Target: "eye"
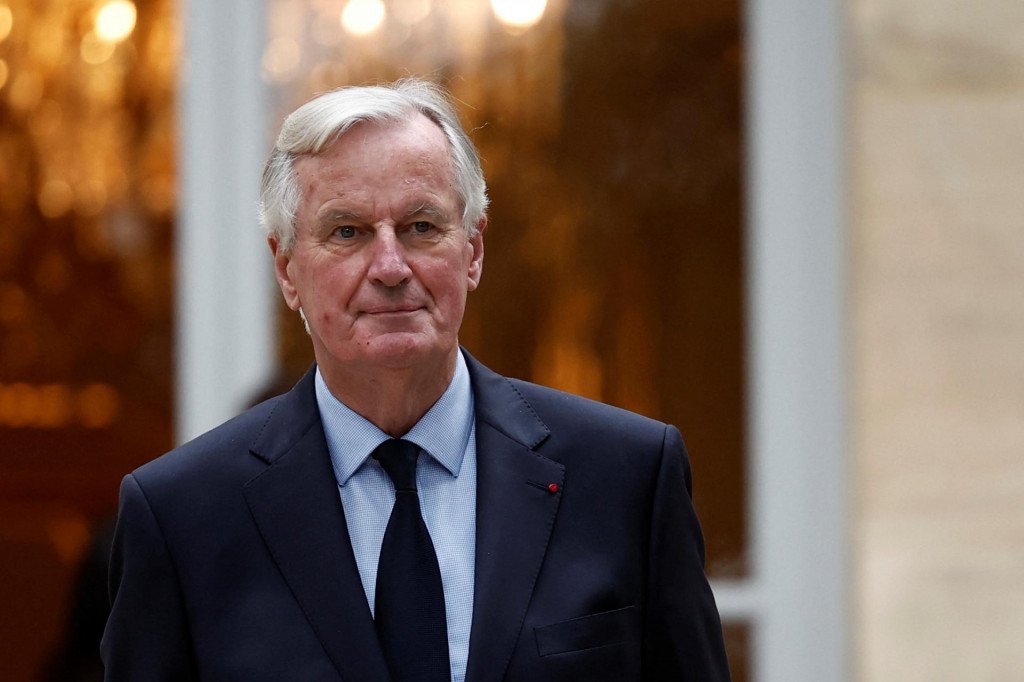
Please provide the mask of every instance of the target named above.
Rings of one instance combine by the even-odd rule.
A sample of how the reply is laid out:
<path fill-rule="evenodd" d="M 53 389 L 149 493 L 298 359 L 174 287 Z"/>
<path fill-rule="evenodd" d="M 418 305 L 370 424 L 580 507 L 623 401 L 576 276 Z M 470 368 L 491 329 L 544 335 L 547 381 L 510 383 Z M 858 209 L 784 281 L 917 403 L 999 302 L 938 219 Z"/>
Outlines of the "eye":
<path fill-rule="evenodd" d="M 433 225 L 429 222 L 425 221 L 417 221 L 412 224 L 412 230 L 416 233 L 420 234 L 424 234 L 429 232 L 433 229 Z"/>
<path fill-rule="evenodd" d="M 356 228 L 352 226 L 345 226 L 334 229 L 334 234 L 344 239 L 351 239 L 355 237 L 357 233 Z"/>

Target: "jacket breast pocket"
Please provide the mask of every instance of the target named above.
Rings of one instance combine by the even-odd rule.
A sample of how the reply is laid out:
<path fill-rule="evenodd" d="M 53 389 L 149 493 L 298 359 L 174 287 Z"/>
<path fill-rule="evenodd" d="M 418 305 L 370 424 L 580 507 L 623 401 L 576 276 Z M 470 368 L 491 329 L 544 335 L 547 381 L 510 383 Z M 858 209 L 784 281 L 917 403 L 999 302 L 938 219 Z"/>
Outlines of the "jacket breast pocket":
<path fill-rule="evenodd" d="M 549 625 L 534 628 L 539 657 L 625 643 L 636 634 L 636 609 L 633 605 L 581 617 Z"/>

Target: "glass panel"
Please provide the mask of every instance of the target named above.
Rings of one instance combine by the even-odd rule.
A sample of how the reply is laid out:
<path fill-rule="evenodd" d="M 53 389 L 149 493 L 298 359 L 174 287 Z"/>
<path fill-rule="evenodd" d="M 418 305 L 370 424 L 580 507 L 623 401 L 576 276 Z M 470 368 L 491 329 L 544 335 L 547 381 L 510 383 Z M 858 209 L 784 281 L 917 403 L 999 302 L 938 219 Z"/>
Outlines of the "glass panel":
<path fill-rule="evenodd" d="M 549 2 L 535 25 L 514 27 L 502 22 L 486 0 L 339 3 L 330 1 L 276 0 L 271 4 L 270 35 L 263 62 L 265 78 L 278 85 L 277 110 L 281 115 L 320 90 L 423 73 L 445 81 L 462 104 L 461 113 L 481 151 L 492 197 L 484 281 L 471 298 L 461 340 L 475 355 L 496 370 L 635 410 L 680 426 L 691 452 L 698 505 L 707 535 L 709 572 L 715 577 L 741 577 L 746 571 L 743 349 L 741 42 L 738 3 L 597 2 L 593 0 Z M 282 321 L 285 366 L 295 375 L 310 363 L 309 343 L 292 313 Z M 383 7 L 357 27 L 342 7 Z"/>
<path fill-rule="evenodd" d="M 0 463 L 0 575 L 33 576 L 31 591 L 16 581 L 0 594 L 7 629 L 0 640 L 6 680 L 37 679 L 40 667 L 53 653 L 62 623 L 64 602 L 96 519 L 115 510 L 118 480 L 130 469 L 168 449 L 171 444 L 172 316 L 172 222 L 175 203 L 173 113 L 177 37 L 170 0 L 151 0 L 137 8 L 127 0 L 0 0 Z M 95 649 L 85 649 L 97 665 Z"/>

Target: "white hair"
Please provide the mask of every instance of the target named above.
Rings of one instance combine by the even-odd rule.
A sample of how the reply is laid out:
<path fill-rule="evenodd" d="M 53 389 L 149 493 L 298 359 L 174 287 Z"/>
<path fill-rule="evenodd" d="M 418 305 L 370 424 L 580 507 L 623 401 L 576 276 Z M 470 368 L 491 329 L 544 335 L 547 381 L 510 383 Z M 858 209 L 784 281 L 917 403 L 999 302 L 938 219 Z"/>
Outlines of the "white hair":
<path fill-rule="evenodd" d="M 358 122 L 399 123 L 421 114 L 435 123 L 445 135 L 450 145 L 455 189 L 462 202 L 462 225 L 470 235 L 475 235 L 487 209 L 488 200 L 478 152 L 461 125 L 449 95 L 441 86 L 426 80 L 409 78 L 383 85 L 343 87 L 316 97 L 293 112 L 285 120 L 274 148 L 265 165 L 262 178 L 259 211 L 261 225 L 282 250 L 289 251 L 295 244 L 295 218 L 300 196 L 294 165 L 297 158 L 320 153 Z"/>

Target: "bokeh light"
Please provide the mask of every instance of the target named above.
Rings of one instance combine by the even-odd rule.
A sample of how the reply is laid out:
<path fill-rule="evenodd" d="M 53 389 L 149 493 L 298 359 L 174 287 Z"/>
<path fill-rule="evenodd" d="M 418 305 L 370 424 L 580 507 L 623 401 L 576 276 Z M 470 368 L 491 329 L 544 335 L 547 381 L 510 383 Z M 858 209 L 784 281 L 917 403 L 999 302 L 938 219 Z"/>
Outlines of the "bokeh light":
<path fill-rule="evenodd" d="M 13 24 L 13 13 L 9 6 L 5 4 L 0 4 L 0 42 L 6 39 L 10 34 Z"/>
<path fill-rule="evenodd" d="M 355 35 L 368 35 L 378 30 L 383 23 L 386 11 L 383 2 L 379 0 L 349 0 L 342 11 L 341 20 L 342 25 L 346 30 Z"/>
<path fill-rule="evenodd" d="M 501 22 L 512 28 L 523 29 L 531 27 L 539 21 L 545 11 L 547 0 L 491 0 L 491 4 L 495 14 Z"/>
<path fill-rule="evenodd" d="M 95 34 L 102 40 L 110 42 L 119 42 L 127 38 L 134 29 L 136 21 L 136 6 L 129 0 L 109 0 L 97 13 L 95 24 Z"/>

